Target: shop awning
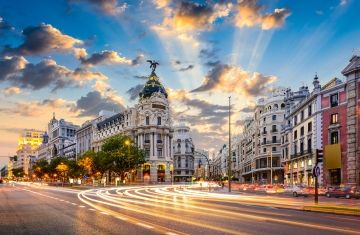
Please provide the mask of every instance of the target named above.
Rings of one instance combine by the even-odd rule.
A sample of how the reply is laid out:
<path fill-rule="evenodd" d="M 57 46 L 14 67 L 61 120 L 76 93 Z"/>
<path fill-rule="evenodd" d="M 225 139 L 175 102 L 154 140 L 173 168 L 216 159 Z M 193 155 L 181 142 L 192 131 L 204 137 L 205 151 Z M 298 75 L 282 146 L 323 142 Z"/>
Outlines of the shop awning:
<path fill-rule="evenodd" d="M 334 169 L 341 168 L 341 148 L 340 144 L 334 144 L 330 145 L 325 145 L 324 152 L 324 157 L 325 165 L 327 169 Z"/>

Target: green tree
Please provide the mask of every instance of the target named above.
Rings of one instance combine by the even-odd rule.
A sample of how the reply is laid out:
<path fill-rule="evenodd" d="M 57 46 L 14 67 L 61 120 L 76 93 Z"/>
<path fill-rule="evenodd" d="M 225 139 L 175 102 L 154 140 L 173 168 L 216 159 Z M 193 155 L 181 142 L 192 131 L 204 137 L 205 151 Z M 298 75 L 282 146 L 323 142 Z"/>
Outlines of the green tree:
<path fill-rule="evenodd" d="M 37 161 L 36 162 L 32 167 L 32 168 L 34 171 L 35 175 L 39 178 L 43 178 L 45 175 L 45 174 L 49 173 L 49 165 L 48 161 L 44 159 L 41 159 Z"/>
<path fill-rule="evenodd" d="M 137 147 L 134 143 L 129 136 L 121 135 L 117 135 L 110 138 L 105 141 L 102 147 L 102 151 L 109 156 L 112 162 L 111 171 L 118 175 L 123 179 L 126 172 L 130 172 L 131 170 L 135 169 L 142 164 L 145 163 L 145 156 L 144 152 Z"/>
<path fill-rule="evenodd" d="M 16 168 L 12 169 L 12 174 L 16 177 L 23 177 L 25 175 L 24 171 L 22 167 L 18 167 L 20 168 Z"/>

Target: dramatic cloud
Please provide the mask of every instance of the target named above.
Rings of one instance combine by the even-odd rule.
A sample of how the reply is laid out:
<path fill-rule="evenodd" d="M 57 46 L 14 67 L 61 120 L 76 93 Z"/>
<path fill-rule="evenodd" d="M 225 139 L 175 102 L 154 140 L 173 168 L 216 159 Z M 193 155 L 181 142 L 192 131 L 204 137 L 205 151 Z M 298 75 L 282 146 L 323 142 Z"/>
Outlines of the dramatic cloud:
<path fill-rule="evenodd" d="M 191 92 L 200 92 L 216 90 L 222 92 L 235 92 L 243 95 L 258 96 L 266 93 L 270 88 L 268 87 L 278 79 L 274 76 L 264 76 L 256 71 L 252 74 L 247 71 L 243 70 L 242 68 L 231 65 L 223 64 L 218 64 L 210 70 L 204 80 L 202 85 Z"/>
<path fill-rule="evenodd" d="M 181 72 L 186 71 L 193 69 L 194 67 L 194 65 L 188 65 L 187 67 L 181 68 L 180 67 L 179 71 L 183 71 Z"/>
<path fill-rule="evenodd" d="M 3 54 L 8 55 L 36 55 L 50 52 L 54 51 L 63 52 L 73 52 L 75 46 L 83 44 L 83 41 L 64 34 L 49 24 L 43 24 L 33 27 L 29 27 L 23 30 L 24 42 L 20 45 L 18 47 L 12 48 L 8 46 L 3 50 Z"/>
<path fill-rule="evenodd" d="M 216 19 L 223 17 L 228 16 L 230 12 L 232 4 L 231 3 L 223 4 L 225 3 L 212 5 L 208 4 L 201 5 L 193 2 L 185 1 L 181 1 L 179 5 L 173 10 L 173 16 L 165 19 L 164 24 L 172 27 L 177 30 L 183 31 L 198 29 L 206 30 L 211 28 Z"/>
<path fill-rule="evenodd" d="M 89 67 L 94 66 L 100 64 L 119 64 L 134 65 L 132 66 L 137 65 L 143 62 L 144 58 L 143 54 L 138 55 L 135 59 L 131 60 L 127 58 L 120 55 L 115 51 L 103 51 L 99 53 L 95 53 L 93 54 L 88 58 L 87 59 L 83 56 L 81 55 L 87 55 L 82 51 L 78 51 L 78 56 L 81 61 L 82 64 Z"/>
<path fill-rule="evenodd" d="M 217 4 L 207 3 L 202 5 L 189 1 L 174 1 L 173 5 L 167 2 L 157 1 L 158 2 L 157 6 L 164 9 L 164 18 L 161 24 L 152 26 L 153 30 L 163 37 L 176 37 L 179 41 L 185 42 L 194 47 L 198 47 L 200 43 L 198 42 L 196 32 L 210 30 L 217 19 L 229 16 L 232 5 L 231 3 L 215 3 Z"/>
<path fill-rule="evenodd" d="M 76 101 L 76 105 L 72 108 L 73 111 L 77 111 L 80 112 L 78 116 L 94 116 L 98 115 L 101 110 L 106 110 L 110 111 L 119 112 L 125 108 L 122 105 L 115 101 L 111 99 L 106 97 L 102 97 L 102 95 L 97 91 L 94 91 L 87 93 L 86 96 L 82 96 L 79 100 Z"/>
<path fill-rule="evenodd" d="M 85 3 L 89 4 L 94 7 L 95 7 L 95 9 L 99 10 L 105 14 L 112 15 L 114 15 L 122 13 L 127 9 L 127 3 L 119 4 L 117 0 L 68 0 L 70 4 L 71 3 Z"/>
<path fill-rule="evenodd" d="M 51 88 L 54 90 L 70 86 L 83 85 L 84 82 L 91 80 L 107 80 L 106 76 L 100 73 L 94 72 L 84 69 L 77 68 L 79 69 L 72 70 L 57 64 L 54 60 L 46 59 L 36 64 L 28 63 L 24 57 L 6 57 L 0 60 L 0 81 L 7 81 L 21 88 L 29 88 L 35 90 L 41 89 L 47 87 Z"/>
<path fill-rule="evenodd" d="M 172 103 L 176 102 L 180 102 L 182 106 L 186 106 L 189 108 L 186 110 L 176 114 L 175 116 L 182 118 L 193 126 L 206 125 L 210 128 L 217 129 L 226 122 L 226 118 L 228 115 L 228 106 L 212 104 L 204 100 L 197 99 L 191 98 L 191 93 L 189 93 L 184 90 L 176 90 L 168 89 L 169 98 Z M 196 112 L 198 114 L 188 114 L 187 115 L 188 111 Z"/>
<path fill-rule="evenodd" d="M 21 93 L 21 89 L 20 88 L 15 86 L 13 86 L 3 89 L 3 93 L 7 96 L 9 96 L 19 94 Z"/>
<path fill-rule="evenodd" d="M 279 27 L 283 25 L 286 18 L 291 14 L 289 10 L 285 8 L 275 9 L 273 13 L 263 14 L 261 12 L 263 9 L 263 7 L 257 3 L 257 0 L 243 0 L 238 3 L 236 15 L 234 19 L 236 26 L 240 27 L 253 27 L 259 24 L 263 30 L 267 30 Z"/>
<path fill-rule="evenodd" d="M 136 85 L 136 86 L 129 89 L 126 93 L 130 95 L 130 100 L 136 100 L 139 96 L 139 94 L 142 90 L 144 86 L 145 85 L 138 84 L 140 85 Z"/>
<path fill-rule="evenodd" d="M 50 113 L 51 110 L 64 108 L 69 109 L 71 106 L 71 102 L 67 101 L 63 99 L 46 99 L 42 101 L 20 102 L 18 102 L 13 105 L 12 104 L 12 108 L 4 108 L 0 109 L 0 111 L 6 113 L 14 115 L 19 115 L 25 117 L 35 117 L 48 113 Z"/>
<path fill-rule="evenodd" d="M 249 107 L 245 107 L 241 109 L 240 108 L 240 112 L 249 113 L 253 113 L 255 111 L 256 107 L 257 106 L 247 106 Z"/>

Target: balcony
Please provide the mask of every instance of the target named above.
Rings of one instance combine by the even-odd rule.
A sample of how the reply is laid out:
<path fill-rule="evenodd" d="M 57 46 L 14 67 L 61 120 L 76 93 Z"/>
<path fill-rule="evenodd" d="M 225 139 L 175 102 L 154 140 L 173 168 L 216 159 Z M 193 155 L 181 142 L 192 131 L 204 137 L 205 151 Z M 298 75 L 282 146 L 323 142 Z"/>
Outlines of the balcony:
<path fill-rule="evenodd" d="M 158 145 L 159 144 L 162 144 L 162 140 L 157 140 Z"/>
<path fill-rule="evenodd" d="M 280 140 L 275 140 L 277 141 L 265 141 L 267 142 L 263 141 L 261 144 L 261 145 L 265 145 L 276 144 L 280 144 Z"/>
<path fill-rule="evenodd" d="M 298 152 L 300 153 L 291 154 L 291 159 L 293 159 L 301 156 L 308 155 L 313 153 L 312 149 L 309 149 L 309 150 Z"/>
<path fill-rule="evenodd" d="M 278 133 L 278 129 L 273 129 L 272 128 L 271 133 Z"/>
<path fill-rule="evenodd" d="M 267 134 L 267 131 L 263 131 L 262 134 L 265 135 Z"/>
<path fill-rule="evenodd" d="M 145 138 L 144 143 L 146 144 L 150 144 L 150 140 L 146 140 Z"/>

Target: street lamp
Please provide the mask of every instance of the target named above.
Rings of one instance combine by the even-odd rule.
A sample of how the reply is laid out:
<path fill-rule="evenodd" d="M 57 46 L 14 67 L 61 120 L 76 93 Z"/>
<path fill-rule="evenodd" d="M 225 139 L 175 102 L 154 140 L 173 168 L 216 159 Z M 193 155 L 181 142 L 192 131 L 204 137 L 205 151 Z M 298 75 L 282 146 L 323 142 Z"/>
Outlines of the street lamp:
<path fill-rule="evenodd" d="M 272 186 L 273 182 L 273 174 L 272 165 L 273 167 L 272 161 L 273 163 L 272 158 L 272 148 L 270 151 L 270 179 L 271 177 L 270 182 Z"/>

